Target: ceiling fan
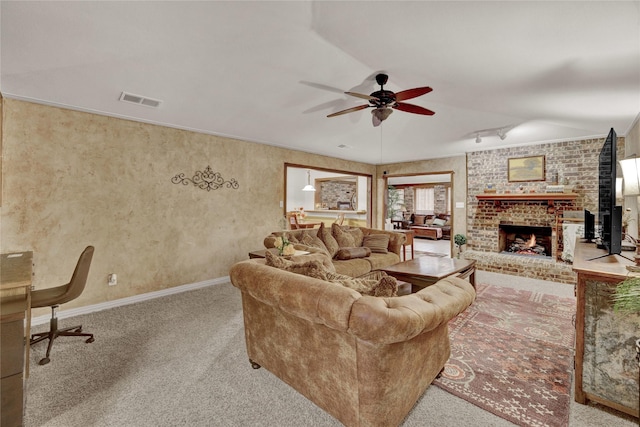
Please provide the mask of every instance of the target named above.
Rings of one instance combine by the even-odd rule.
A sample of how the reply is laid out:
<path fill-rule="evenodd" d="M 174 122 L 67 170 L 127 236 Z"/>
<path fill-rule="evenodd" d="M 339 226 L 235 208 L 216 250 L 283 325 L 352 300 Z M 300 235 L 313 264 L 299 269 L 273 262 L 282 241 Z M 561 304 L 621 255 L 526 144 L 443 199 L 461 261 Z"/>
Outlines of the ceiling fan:
<path fill-rule="evenodd" d="M 361 110 L 367 108 L 374 108 L 371 112 L 373 116 L 373 126 L 379 126 L 395 109 L 407 112 L 424 115 L 435 115 L 433 111 L 416 105 L 400 102 L 423 95 L 432 91 L 431 87 L 421 87 L 402 91 L 397 93 L 387 90 L 382 87 L 387 83 L 388 75 L 380 73 L 376 75 L 376 81 L 380 86 L 380 90 L 374 92 L 369 95 L 362 94 L 354 92 L 344 92 L 347 94 L 356 97 L 368 100 L 370 104 L 366 104 L 346 109 L 329 115 L 326 117 L 333 117 Z"/>

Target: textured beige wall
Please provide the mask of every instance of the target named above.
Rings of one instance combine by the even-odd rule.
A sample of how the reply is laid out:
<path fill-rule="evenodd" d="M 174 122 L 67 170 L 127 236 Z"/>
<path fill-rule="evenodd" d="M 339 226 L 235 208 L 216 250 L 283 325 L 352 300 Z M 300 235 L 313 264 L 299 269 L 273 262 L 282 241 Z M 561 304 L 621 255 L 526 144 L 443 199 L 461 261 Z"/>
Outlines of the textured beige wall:
<path fill-rule="evenodd" d="M 453 172 L 452 176 L 453 182 L 453 192 L 452 205 L 453 220 L 452 237 L 456 234 L 466 234 L 466 202 L 467 186 L 466 155 L 446 158 L 430 159 L 411 162 L 382 165 L 377 167 L 377 181 L 381 180 L 385 171 L 391 176 L 396 175 L 419 174 L 440 173 Z M 377 197 L 377 210 L 382 213 L 382 207 L 384 195 L 382 186 L 378 184 Z M 465 203 L 464 208 L 456 208 L 456 202 L 461 202 Z M 378 221 L 377 226 L 381 228 L 381 215 L 377 217 Z"/>
<path fill-rule="evenodd" d="M 231 264 L 246 258 L 249 251 L 262 248 L 264 236 L 279 228 L 282 211 L 278 204 L 284 197 L 284 162 L 351 171 L 375 175 L 375 166 L 247 142 L 30 103 L 4 98 L 3 177 L 3 204 L 1 209 L 0 248 L 2 252 L 32 250 L 34 254 L 34 283 L 37 289 L 63 284 L 68 282 L 80 252 L 89 244 L 96 248 L 87 288 L 81 297 L 64 306 L 68 308 L 103 302 L 162 289 L 227 276 Z M 237 179 L 240 188 L 206 191 L 195 187 L 172 184 L 171 178 L 180 172 L 190 177 L 208 166 L 226 180 Z M 109 273 L 118 273 L 118 285 L 109 287 L 106 280 Z"/>

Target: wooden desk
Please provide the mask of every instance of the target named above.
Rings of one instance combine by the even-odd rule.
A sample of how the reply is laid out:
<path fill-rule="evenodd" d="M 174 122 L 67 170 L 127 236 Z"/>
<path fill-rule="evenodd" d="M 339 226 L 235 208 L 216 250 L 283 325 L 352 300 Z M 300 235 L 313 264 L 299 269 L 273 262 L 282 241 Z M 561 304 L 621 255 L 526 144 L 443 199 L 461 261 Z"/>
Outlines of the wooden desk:
<path fill-rule="evenodd" d="M 611 297 L 617 284 L 624 280 L 627 276 L 626 266 L 634 263 L 616 255 L 593 259 L 606 254 L 605 250 L 597 249 L 594 243 L 576 243 L 573 270 L 577 273 L 576 298 L 575 381 L 575 401 L 584 404 L 590 400 L 634 416 L 639 417 L 638 386 L 638 372 L 634 368 L 635 349 L 633 344 L 640 336 L 640 314 L 619 315 L 613 312 L 613 304 Z"/>
<path fill-rule="evenodd" d="M 22 425 L 24 406 L 24 382 L 29 374 L 29 345 L 31 318 L 32 252 L 0 254 L 0 319 L 1 327 L 0 338 L 1 342 L 0 351 L 0 393 L 2 397 L 0 412 L 0 425 L 7 426 Z M 26 332 L 24 325 L 26 311 Z"/>

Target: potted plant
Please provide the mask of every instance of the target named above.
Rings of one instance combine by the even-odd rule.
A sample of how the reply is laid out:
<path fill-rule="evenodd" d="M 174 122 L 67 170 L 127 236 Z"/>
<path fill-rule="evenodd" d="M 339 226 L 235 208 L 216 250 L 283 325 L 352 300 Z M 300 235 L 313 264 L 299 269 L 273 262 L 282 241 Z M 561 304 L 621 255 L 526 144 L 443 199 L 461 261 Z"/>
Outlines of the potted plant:
<path fill-rule="evenodd" d="M 614 306 L 614 310 L 618 312 L 629 313 L 640 313 L 640 277 L 634 276 L 628 276 L 626 279 L 618 284 L 613 295 Z"/>
<path fill-rule="evenodd" d="M 629 276 L 617 285 L 612 298 L 614 302 L 614 311 L 622 313 L 640 313 L 640 277 L 634 276 Z M 635 343 L 636 351 L 636 359 L 638 363 L 638 367 L 640 370 L 640 339 L 637 339 Z M 637 267 L 626 267 L 631 271 L 637 272 Z M 639 382 L 640 380 L 640 371 L 639 373 Z"/>
<path fill-rule="evenodd" d="M 388 186 L 387 201 L 387 218 L 392 219 L 395 217 L 399 209 L 400 196 L 400 192 L 393 186 Z"/>
<path fill-rule="evenodd" d="M 391 222 L 397 214 L 400 200 L 400 193 L 395 187 L 390 185 L 387 190 L 387 212 L 385 224 L 385 229 L 393 229 Z"/>
<path fill-rule="evenodd" d="M 457 257 L 460 258 L 460 254 L 462 251 L 462 246 L 466 244 L 467 243 L 467 239 L 465 235 L 461 234 L 456 234 L 454 237 L 454 242 L 457 248 Z"/>

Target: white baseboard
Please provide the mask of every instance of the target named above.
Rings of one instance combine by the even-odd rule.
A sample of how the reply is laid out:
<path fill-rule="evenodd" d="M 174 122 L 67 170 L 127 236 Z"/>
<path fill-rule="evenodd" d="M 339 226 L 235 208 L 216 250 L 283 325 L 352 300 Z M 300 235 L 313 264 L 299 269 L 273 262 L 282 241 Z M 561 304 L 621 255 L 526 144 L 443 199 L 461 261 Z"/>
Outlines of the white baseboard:
<path fill-rule="evenodd" d="M 58 319 L 62 319 L 104 310 L 149 300 L 156 298 L 193 290 L 229 282 L 229 276 L 204 281 L 182 285 L 161 290 L 133 296 L 111 301 L 60 311 L 57 314 Z M 51 318 L 51 314 L 33 317 L 31 322 L 32 326 L 48 323 Z"/>

